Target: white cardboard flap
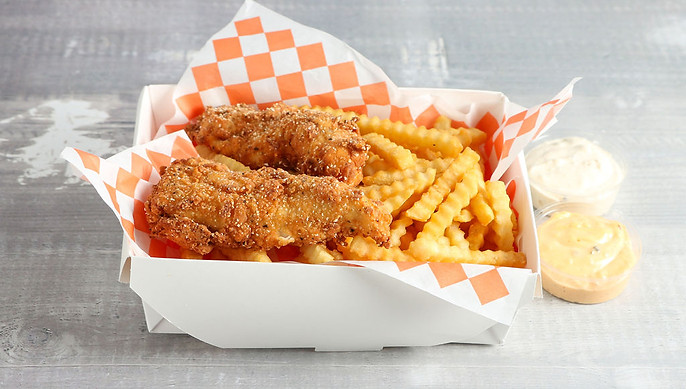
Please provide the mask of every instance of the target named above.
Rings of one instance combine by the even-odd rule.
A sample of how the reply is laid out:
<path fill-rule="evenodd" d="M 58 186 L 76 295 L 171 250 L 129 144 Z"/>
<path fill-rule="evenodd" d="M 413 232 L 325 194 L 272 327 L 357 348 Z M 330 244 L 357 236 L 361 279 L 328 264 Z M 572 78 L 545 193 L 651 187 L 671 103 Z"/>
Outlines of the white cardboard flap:
<path fill-rule="evenodd" d="M 155 312 L 149 316 L 158 324 L 162 316 L 178 329 L 212 345 L 230 348 L 262 348 L 313 347 L 319 350 L 375 350 L 390 346 L 433 345 L 454 342 L 500 343 L 509 327 L 456 306 L 413 287 L 366 268 L 276 263 L 232 262 L 229 270 L 225 261 L 197 261 L 174 259 L 152 259 L 144 257 L 132 257 L 131 287 Z"/>

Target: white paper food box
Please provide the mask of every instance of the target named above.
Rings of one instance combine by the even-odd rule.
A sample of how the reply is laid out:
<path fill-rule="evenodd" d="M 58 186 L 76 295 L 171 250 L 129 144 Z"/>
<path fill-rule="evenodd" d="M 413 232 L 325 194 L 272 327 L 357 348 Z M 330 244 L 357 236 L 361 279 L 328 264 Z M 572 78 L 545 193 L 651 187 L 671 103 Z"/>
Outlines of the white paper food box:
<path fill-rule="evenodd" d="M 441 297 L 440 293 L 418 287 L 377 270 L 394 266 L 394 262 L 374 263 L 370 268 L 290 263 L 264 263 L 154 258 L 130 255 L 126 238 L 123 243 L 120 281 L 128 284 L 142 299 L 148 330 L 153 333 L 185 333 L 215 346 L 229 348 L 313 348 L 317 350 L 376 350 L 392 346 L 423 346 L 450 343 L 496 344 L 503 342 L 518 309 L 541 294 L 537 242 L 524 159 L 521 154 L 503 176 L 503 181 L 517 180 L 519 189 L 513 205 L 518 214 L 521 233 L 517 245 L 528 257 L 528 269 L 498 268 L 508 289 L 509 296 L 480 306 L 456 305 Z M 138 107 L 134 144 L 142 144 L 151 140 L 156 129 L 173 114 L 172 85 L 151 85 L 142 90 Z M 501 93 L 494 92 L 441 89 L 404 89 L 407 93 L 430 93 L 441 96 L 447 101 L 488 101 L 506 99 Z M 463 265 L 468 278 L 462 284 L 469 284 L 472 277 L 495 269 L 482 265 Z M 471 288 L 465 287 L 464 293 L 474 293 Z M 450 287 L 460 288 L 460 283 Z"/>

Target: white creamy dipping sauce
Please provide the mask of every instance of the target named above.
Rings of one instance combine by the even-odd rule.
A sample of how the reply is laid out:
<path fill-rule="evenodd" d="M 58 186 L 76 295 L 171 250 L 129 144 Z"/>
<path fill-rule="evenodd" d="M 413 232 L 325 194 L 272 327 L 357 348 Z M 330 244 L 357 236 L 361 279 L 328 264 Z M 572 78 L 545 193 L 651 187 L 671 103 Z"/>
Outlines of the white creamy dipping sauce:
<path fill-rule="evenodd" d="M 541 208 L 551 203 L 561 201 L 572 201 L 592 204 L 597 214 L 601 214 L 607 211 L 613 204 L 620 185 L 625 175 L 623 169 L 610 153 L 591 141 L 581 137 L 569 137 L 547 141 L 540 144 L 527 153 L 526 158 L 531 187 L 533 201 L 535 208 Z"/>

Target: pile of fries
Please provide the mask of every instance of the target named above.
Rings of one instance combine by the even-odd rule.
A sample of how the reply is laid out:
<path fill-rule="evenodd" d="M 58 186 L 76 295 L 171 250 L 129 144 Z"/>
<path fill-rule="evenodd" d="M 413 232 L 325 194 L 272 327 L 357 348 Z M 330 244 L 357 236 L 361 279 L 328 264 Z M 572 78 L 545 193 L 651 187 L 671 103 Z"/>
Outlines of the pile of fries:
<path fill-rule="evenodd" d="M 317 264 L 337 260 L 423 261 L 473 263 L 501 266 L 523 267 L 527 264 L 525 254 L 515 251 L 514 242 L 517 229 L 517 219 L 510 206 L 510 200 L 503 181 L 484 181 L 483 159 L 479 152 L 487 134 L 475 128 L 452 128 L 450 118 L 439 116 L 431 129 L 325 107 L 309 107 L 348 119 L 356 118 L 361 133 L 370 147 L 369 157 L 363 169 L 364 177 L 361 188 L 368 198 L 382 201 L 394 217 L 391 227 L 390 248 L 379 247 L 372 239 L 357 236 L 334 248 L 319 244 L 299 248 L 288 247 L 270 252 L 260 251 L 216 249 L 207 256 L 211 259 L 224 259 L 267 262 L 274 260 L 292 260 Z M 205 146 L 196 146 L 200 156 L 226 164 L 232 170 L 240 171 L 249 169 L 236 160 L 214 153 Z M 195 253 L 182 251 L 182 257 L 199 259 Z"/>

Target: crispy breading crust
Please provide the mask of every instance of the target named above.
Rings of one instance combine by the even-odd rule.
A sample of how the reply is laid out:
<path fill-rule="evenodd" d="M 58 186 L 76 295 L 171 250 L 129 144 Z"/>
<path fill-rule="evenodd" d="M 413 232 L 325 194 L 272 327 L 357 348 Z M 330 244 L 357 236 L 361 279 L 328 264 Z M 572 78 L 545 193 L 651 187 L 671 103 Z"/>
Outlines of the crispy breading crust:
<path fill-rule="evenodd" d="M 362 178 L 362 167 L 366 160 L 369 147 L 360 135 L 354 120 L 344 120 L 329 113 L 293 107 L 278 103 L 264 110 L 258 110 L 244 104 L 228 106 L 207 107 L 204 113 L 186 127 L 186 131 L 195 143 L 207 145 L 215 152 L 231 157 L 254 169 L 266 166 L 285 169 L 292 172 L 318 176 L 332 176 L 341 181 L 353 185 L 358 185 Z"/>
<path fill-rule="evenodd" d="M 169 239 L 183 247 L 204 255 L 216 247 L 259 249 L 267 250 L 289 244 L 297 246 L 332 241 L 342 242 L 346 237 L 360 235 L 372 238 L 379 244 L 387 245 L 390 234 L 391 215 L 379 202 L 366 198 L 361 191 L 333 178 L 291 174 L 281 169 L 265 168 L 242 172 L 233 172 L 221 164 L 198 157 L 175 161 L 162 171 L 161 180 L 153 189 L 145 204 L 145 209 L 152 236 Z"/>

